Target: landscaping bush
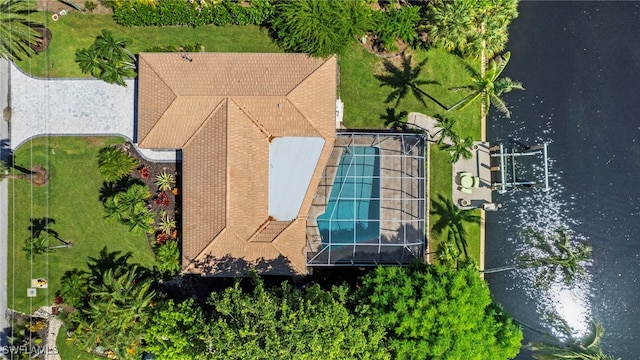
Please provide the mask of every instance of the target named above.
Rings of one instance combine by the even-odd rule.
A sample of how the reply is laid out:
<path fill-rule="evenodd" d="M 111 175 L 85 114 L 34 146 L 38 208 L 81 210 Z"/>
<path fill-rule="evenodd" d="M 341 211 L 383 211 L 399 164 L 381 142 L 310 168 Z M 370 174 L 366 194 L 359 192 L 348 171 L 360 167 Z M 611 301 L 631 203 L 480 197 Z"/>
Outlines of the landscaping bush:
<path fill-rule="evenodd" d="M 373 12 L 373 31 L 377 36 L 378 42 L 382 44 L 386 50 L 396 51 L 397 49 L 394 44 L 396 39 L 401 39 L 406 45 L 412 42 L 416 39 L 417 33 L 416 28 L 421 18 L 420 11 L 420 7 L 416 6 L 404 6 L 400 8 L 392 8 L 388 11 L 377 11 Z"/>
<path fill-rule="evenodd" d="M 116 218 L 124 224 L 129 226 L 130 231 L 136 231 L 149 233 L 153 233 L 153 225 L 155 221 L 155 214 L 149 210 L 147 200 L 150 196 L 150 192 L 148 186 L 140 184 L 132 184 L 126 191 L 117 193 L 111 197 L 107 198 L 104 204 L 105 213 L 105 217 L 112 218 Z"/>
<path fill-rule="evenodd" d="M 195 27 L 203 25 L 263 25 L 273 12 L 273 6 L 269 0 L 248 0 L 248 6 L 244 6 L 239 2 L 231 0 L 214 1 L 208 0 L 202 2 L 206 5 L 200 6 L 201 1 L 171 0 L 159 0 L 155 3 L 141 0 L 131 0 L 125 2 L 113 4 L 114 18 L 120 25 L 127 26 L 190 26 Z"/>
<path fill-rule="evenodd" d="M 98 156 L 98 163 L 99 171 L 107 182 L 115 182 L 123 178 L 133 171 L 138 164 L 138 161 L 117 147 L 109 146 L 100 150 Z"/>
<path fill-rule="evenodd" d="M 362 0 L 291 0 L 277 3 L 274 16 L 271 22 L 271 35 L 284 51 L 308 53 L 312 55 L 321 57 L 341 53 L 347 44 L 363 34 L 371 25 L 371 11 Z"/>
<path fill-rule="evenodd" d="M 178 240 L 168 240 L 158 248 L 156 256 L 157 268 L 161 273 L 166 274 L 170 276 L 175 275 L 181 270 L 180 257 L 180 250 Z"/>

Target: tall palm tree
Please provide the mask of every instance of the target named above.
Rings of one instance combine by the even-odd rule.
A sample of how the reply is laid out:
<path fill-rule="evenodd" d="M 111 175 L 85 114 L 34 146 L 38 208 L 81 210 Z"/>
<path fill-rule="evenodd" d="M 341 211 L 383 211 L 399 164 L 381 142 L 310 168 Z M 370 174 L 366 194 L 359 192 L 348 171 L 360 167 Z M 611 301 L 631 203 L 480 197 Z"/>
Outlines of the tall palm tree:
<path fill-rule="evenodd" d="M 27 0 L 0 0 L 0 57 L 12 60 L 19 60 L 24 56 L 30 56 L 35 52 L 30 46 L 35 46 L 39 40 L 40 34 L 33 28 L 43 25 L 35 21 L 34 16 L 29 15 L 36 11 L 35 1 Z"/>
<path fill-rule="evenodd" d="M 473 155 L 470 149 L 472 148 L 473 144 L 473 138 L 469 137 L 462 139 L 458 136 L 454 134 L 453 138 L 451 138 L 451 143 L 443 143 L 439 146 L 441 150 L 449 151 L 450 155 L 450 161 L 452 164 L 457 162 L 461 157 L 465 159 L 470 159 Z"/>
<path fill-rule="evenodd" d="M 507 107 L 505 102 L 501 99 L 502 95 L 515 89 L 520 90 L 524 90 L 522 84 L 507 77 L 499 78 L 508 63 L 510 59 L 510 52 L 506 52 L 501 58 L 491 60 L 484 76 L 477 72 L 472 66 L 465 64 L 467 70 L 471 76 L 471 84 L 463 86 L 449 88 L 452 90 L 470 90 L 471 93 L 453 105 L 449 110 L 458 109 L 462 109 L 477 100 L 481 100 L 482 110 L 482 115 L 485 117 L 491 104 L 508 118 L 510 117 L 510 112 Z"/>
<path fill-rule="evenodd" d="M 446 239 L 445 241 L 456 244 L 459 252 L 464 253 L 466 259 L 468 258 L 466 238 L 467 234 L 463 224 L 468 223 L 474 223 L 479 224 L 481 221 L 481 217 L 468 210 L 461 210 L 450 200 L 441 195 L 438 195 L 438 201 L 432 200 L 432 204 L 430 214 L 438 216 L 432 226 L 433 231 L 442 238 Z"/>
<path fill-rule="evenodd" d="M 395 108 L 399 105 L 400 101 L 410 93 L 424 106 L 426 107 L 425 97 L 433 101 L 445 110 L 446 108 L 443 104 L 421 89 L 421 86 L 432 84 L 439 84 L 435 81 L 421 79 L 420 75 L 422 68 L 429 59 L 426 58 L 414 67 L 412 65 L 412 57 L 402 54 L 402 63 L 401 68 L 386 59 L 383 64 L 387 74 L 374 76 L 381 82 L 380 87 L 390 87 L 393 89 L 384 102 L 389 103 L 395 100 Z"/>
<path fill-rule="evenodd" d="M 484 273 L 492 273 L 520 268 L 540 268 L 540 273 L 536 280 L 537 285 L 542 286 L 547 286 L 558 276 L 562 277 L 565 284 L 570 285 L 578 278 L 587 274 L 583 264 L 591 259 L 592 248 L 587 242 L 582 242 L 572 243 L 570 236 L 564 229 L 560 228 L 546 236 L 540 232 L 529 229 L 524 230 L 521 236 L 526 243 L 536 250 L 536 252 L 523 255 L 516 258 L 516 264 L 492 269 L 486 269 Z"/>
<path fill-rule="evenodd" d="M 556 340 L 555 342 L 537 342 L 527 345 L 527 348 L 533 352 L 534 359 L 541 360 L 615 360 L 612 356 L 604 354 L 600 346 L 601 339 L 604 334 L 604 329 L 601 323 L 594 322 L 592 332 L 582 339 L 578 339 L 574 338 L 567 328 L 563 331 L 569 340 L 565 341 Z"/>
<path fill-rule="evenodd" d="M 428 19 L 426 26 L 426 30 L 433 45 L 444 49 L 450 52 L 458 52 L 462 54 L 466 53 L 470 41 L 476 41 L 478 33 L 474 21 L 475 8 L 470 1 L 431 1 L 428 6 Z"/>
<path fill-rule="evenodd" d="M 41 254 L 53 252 L 54 250 L 62 248 L 73 248 L 73 242 L 65 242 L 61 245 L 49 246 L 49 234 L 45 232 L 41 232 L 37 237 L 30 237 L 26 239 L 23 248 L 25 252 L 25 257 L 29 259 L 33 256 L 41 255 Z"/>

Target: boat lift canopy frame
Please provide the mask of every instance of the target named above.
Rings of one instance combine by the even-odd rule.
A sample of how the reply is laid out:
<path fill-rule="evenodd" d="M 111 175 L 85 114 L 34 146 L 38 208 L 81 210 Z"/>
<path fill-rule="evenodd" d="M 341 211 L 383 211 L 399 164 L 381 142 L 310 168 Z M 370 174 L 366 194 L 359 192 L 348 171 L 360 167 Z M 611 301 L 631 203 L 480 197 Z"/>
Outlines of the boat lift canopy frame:
<path fill-rule="evenodd" d="M 537 145 L 520 152 L 517 152 L 512 148 L 510 153 L 505 152 L 503 144 L 499 144 L 499 153 L 492 153 L 491 156 L 498 159 L 500 172 L 498 181 L 493 183 L 493 187 L 501 193 L 506 193 L 508 188 L 515 188 L 519 186 L 541 186 L 543 182 L 537 181 L 518 181 L 516 177 L 516 160 L 518 157 L 527 156 L 543 155 L 544 171 L 544 177 L 543 181 L 544 185 L 543 191 L 547 191 L 550 190 L 547 148 L 548 144 L 546 142 L 541 145 Z M 508 172 L 510 170 L 512 177 L 511 181 L 507 180 Z"/>

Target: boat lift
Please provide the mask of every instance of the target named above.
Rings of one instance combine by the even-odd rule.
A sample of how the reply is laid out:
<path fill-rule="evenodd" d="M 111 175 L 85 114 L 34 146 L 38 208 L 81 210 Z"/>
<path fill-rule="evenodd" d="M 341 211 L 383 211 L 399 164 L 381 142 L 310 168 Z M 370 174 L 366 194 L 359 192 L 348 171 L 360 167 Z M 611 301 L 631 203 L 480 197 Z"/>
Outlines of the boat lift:
<path fill-rule="evenodd" d="M 512 189 L 523 186 L 534 187 L 543 187 L 543 191 L 550 191 L 548 166 L 547 143 L 530 147 L 518 152 L 513 147 L 510 152 L 505 151 L 503 144 L 491 148 L 492 169 L 499 169 L 498 178 L 492 184 L 492 188 L 498 190 L 499 193 L 506 193 L 508 189 Z M 536 156 L 543 156 L 544 179 L 532 180 L 533 181 L 519 180 L 516 176 L 516 160 L 521 157 Z"/>

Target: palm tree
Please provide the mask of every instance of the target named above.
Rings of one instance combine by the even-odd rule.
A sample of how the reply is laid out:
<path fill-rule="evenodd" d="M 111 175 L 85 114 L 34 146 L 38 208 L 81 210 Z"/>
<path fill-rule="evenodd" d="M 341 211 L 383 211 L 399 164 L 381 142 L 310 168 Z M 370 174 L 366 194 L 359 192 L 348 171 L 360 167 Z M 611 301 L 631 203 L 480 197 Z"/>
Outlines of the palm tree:
<path fill-rule="evenodd" d="M 432 226 L 433 231 L 438 235 L 445 238 L 445 241 L 456 244 L 458 251 L 462 253 L 468 258 L 466 237 L 467 235 L 464 225 L 466 223 L 474 223 L 479 224 L 481 221 L 481 217 L 468 210 L 461 210 L 450 200 L 441 195 L 438 195 L 438 201 L 432 200 L 432 204 L 430 213 L 437 216 L 435 221 Z"/>
<path fill-rule="evenodd" d="M 106 181 L 110 182 L 114 182 L 128 175 L 138 166 L 139 162 L 134 158 L 121 149 L 115 146 L 108 146 L 100 150 L 98 154 L 98 165 L 100 172 Z"/>
<path fill-rule="evenodd" d="M 449 118 L 443 116 L 439 114 L 434 116 L 437 121 L 437 127 L 440 128 L 432 137 L 435 138 L 438 134 L 439 136 L 436 142 L 439 146 L 442 146 L 447 138 L 451 139 L 459 137 L 454 131 L 453 128 L 455 124 L 456 120 Z"/>
<path fill-rule="evenodd" d="M 79 269 L 73 269 L 65 272 L 61 279 L 61 284 L 60 295 L 62 295 L 64 302 L 72 306 L 77 307 L 81 305 L 88 293 L 89 275 L 87 272 Z"/>
<path fill-rule="evenodd" d="M 420 79 L 420 75 L 422 68 L 426 63 L 428 59 L 425 59 L 413 68 L 412 65 L 412 57 L 402 54 L 402 64 L 400 68 L 386 59 L 383 65 L 388 74 L 375 76 L 381 83 L 381 87 L 390 87 L 394 90 L 386 97 L 385 103 L 389 103 L 395 100 L 395 108 L 399 105 L 401 99 L 405 98 L 410 91 L 423 106 L 427 107 L 424 97 L 428 98 L 444 109 L 448 109 L 445 106 L 419 87 L 430 84 L 439 84 L 435 81 Z"/>
<path fill-rule="evenodd" d="M 515 89 L 520 90 L 524 90 L 521 83 L 514 81 L 509 78 L 499 78 L 509 61 L 510 57 L 510 52 L 506 52 L 502 57 L 490 61 L 488 68 L 483 76 L 475 70 L 472 66 L 465 64 L 467 70 L 471 76 L 471 85 L 450 88 L 453 90 L 470 90 L 472 93 L 465 97 L 453 105 L 449 110 L 458 109 L 462 109 L 480 98 L 481 101 L 482 111 L 482 116 L 486 116 L 491 104 L 497 109 L 505 114 L 508 119 L 510 116 L 510 112 L 507 107 L 505 102 L 501 99 L 502 95 Z"/>
<path fill-rule="evenodd" d="M 563 331 L 569 340 L 567 341 L 561 341 L 556 338 L 556 342 L 536 342 L 527 345 L 527 348 L 533 352 L 534 359 L 541 360 L 615 360 L 612 356 L 604 354 L 600 347 L 600 343 L 601 339 L 604 334 L 604 327 L 598 322 L 594 322 L 592 332 L 582 339 L 576 339 L 571 333 L 567 325 Z"/>
<path fill-rule="evenodd" d="M 426 30 L 433 45 L 444 49 L 450 52 L 458 52 L 462 54 L 466 53 L 470 41 L 477 41 L 477 37 L 478 33 L 474 23 L 474 18 L 475 8 L 470 1 L 434 1 L 429 3 L 428 8 L 428 18 Z"/>
<path fill-rule="evenodd" d="M 131 41 L 126 38 L 116 38 L 110 30 L 103 29 L 92 45 L 86 49 L 78 49 L 75 54 L 76 56 L 75 60 L 79 65 L 83 73 L 88 73 L 109 83 L 127 86 L 123 78 L 135 76 L 135 57 L 126 47 Z"/>
<path fill-rule="evenodd" d="M 525 242 L 537 251 L 523 255 L 516 258 L 516 264 L 497 268 L 484 270 L 484 273 L 492 273 L 521 268 L 540 268 L 540 273 L 535 281 L 538 286 L 548 286 L 557 276 L 561 276 L 567 285 L 571 285 L 577 278 L 586 274 L 583 263 L 591 260 L 592 248 L 587 242 L 579 242 L 573 245 L 569 235 L 564 229 L 560 228 L 546 236 L 540 232 L 529 229 L 524 230 L 521 235 Z"/>
<path fill-rule="evenodd" d="M 470 159 L 473 155 L 470 149 L 473 145 L 473 138 L 469 137 L 465 137 L 464 139 L 460 139 L 455 133 L 451 139 L 452 143 L 444 143 L 440 145 L 440 150 L 450 151 L 450 161 L 452 164 L 457 162 L 461 157 L 465 159 Z"/>
<path fill-rule="evenodd" d="M 406 130 L 407 126 L 407 121 L 406 117 L 408 113 L 405 111 L 401 111 L 397 114 L 395 108 L 386 108 L 386 114 L 380 115 L 380 119 L 384 121 L 386 127 L 397 129 Z"/>
<path fill-rule="evenodd" d="M 29 46 L 35 46 L 38 42 L 40 35 L 34 28 L 43 25 L 35 21 L 34 16 L 29 15 L 36 11 L 35 2 L 28 0 L 0 0 L 0 57 L 12 60 L 20 60 L 22 56 L 31 56 L 35 51 Z"/>
<path fill-rule="evenodd" d="M 55 250 L 61 248 L 73 248 L 73 242 L 66 242 L 62 245 L 53 246 L 49 246 L 49 234 L 45 232 L 41 232 L 37 237 L 30 237 L 26 239 L 23 248 L 25 252 L 25 257 L 29 259 L 33 256 L 41 255 L 41 254 L 53 252 Z"/>
<path fill-rule="evenodd" d="M 82 72 L 91 74 L 94 77 L 99 77 L 100 73 L 100 69 L 102 65 L 102 60 L 95 49 L 91 47 L 87 49 L 80 49 L 76 51 L 76 61 L 79 65 Z"/>

